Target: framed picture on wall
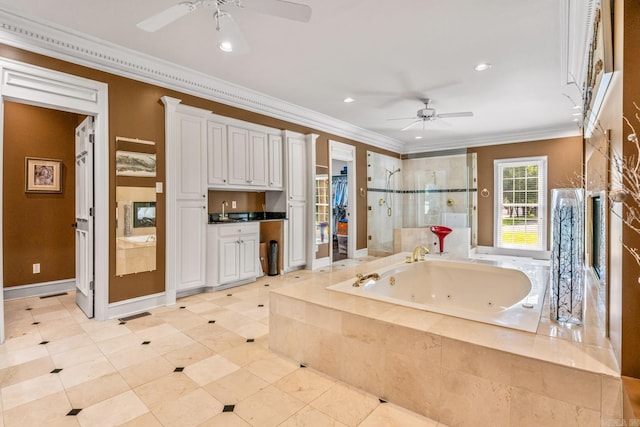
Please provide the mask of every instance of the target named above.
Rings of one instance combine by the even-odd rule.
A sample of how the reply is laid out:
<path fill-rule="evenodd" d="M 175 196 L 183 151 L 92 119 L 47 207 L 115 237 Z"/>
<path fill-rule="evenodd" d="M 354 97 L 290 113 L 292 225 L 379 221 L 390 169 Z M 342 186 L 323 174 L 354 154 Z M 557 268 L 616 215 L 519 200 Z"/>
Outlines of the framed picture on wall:
<path fill-rule="evenodd" d="M 116 150 L 116 176 L 149 177 L 156 177 L 156 155 L 152 153 L 145 153 Z"/>
<path fill-rule="evenodd" d="M 63 164 L 62 160 L 30 157 L 25 157 L 25 192 L 30 193 L 62 193 L 62 170 Z"/>

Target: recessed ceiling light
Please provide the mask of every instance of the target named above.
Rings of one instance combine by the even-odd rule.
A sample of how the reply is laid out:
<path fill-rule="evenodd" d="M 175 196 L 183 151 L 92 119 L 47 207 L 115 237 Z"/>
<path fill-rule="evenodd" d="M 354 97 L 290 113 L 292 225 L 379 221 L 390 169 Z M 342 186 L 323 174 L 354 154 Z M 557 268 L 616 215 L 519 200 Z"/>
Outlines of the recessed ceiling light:
<path fill-rule="evenodd" d="M 582 116 L 582 113 L 580 112 L 575 112 L 577 113 L 572 113 L 572 116 Z"/>
<path fill-rule="evenodd" d="M 573 121 L 575 122 L 579 122 L 579 119 L 578 118 L 574 118 Z"/>
<path fill-rule="evenodd" d="M 225 52 L 231 52 L 233 51 L 233 47 L 230 41 L 224 41 L 219 44 L 219 49 Z"/>
<path fill-rule="evenodd" d="M 582 106 L 578 105 L 574 105 L 572 108 L 578 110 L 582 110 Z"/>
<path fill-rule="evenodd" d="M 489 63 L 480 63 L 474 67 L 474 70 L 477 71 L 485 71 L 491 68 L 493 66 Z"/>
<path fill-rule="evenodd" d="M 343 100 L 344 103 L 351 103 L 355 101 L 355 99 L 350 97 L 348 97 Z"/>
<path fill-rule="evenodd" d="M 421 136 L 416 136 L 415 139 L 419 139 L 417 140 L 424 138 Z"/>

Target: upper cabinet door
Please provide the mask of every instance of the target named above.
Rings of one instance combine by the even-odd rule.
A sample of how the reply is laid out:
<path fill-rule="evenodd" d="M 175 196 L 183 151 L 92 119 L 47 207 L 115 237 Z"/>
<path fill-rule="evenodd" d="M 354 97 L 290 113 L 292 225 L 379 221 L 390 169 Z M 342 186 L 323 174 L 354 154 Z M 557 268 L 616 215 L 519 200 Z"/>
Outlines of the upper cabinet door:
<path fill-rule="evenodd" d="M 250 179 L 248 158 L 250 154 L 249 147 L 249 130 L 228 126 L 228 180 L 229 184 L 247 186 Z"/>
<path fill-rule="evenodd" d="M 270 135 L 268 137 L 268 148 L 269 152 L 268 154 L 269 162 L 268 166 L 269 170 L 269 188 L 278 190 L 283 188 L 283 152 L 282 137 L 278 135 Z"/>
<path fill-rule="evenodd" d="M 249 154 L 248 158 L 249 162 L 249 175 L 248 184 L 252 186 L 261 186 L 266 187 L 268 183 L 268 150 L 267 137 L 265 133 L 261 132 L 249 131 Z"/>
<path fill-rule="evenodd" d="M 207 188 L 206 185 L 206 152 L 205 121 L 203 118 L 181 113 L 176 113 L 177 123 L 178 140 L 176 146 L 177 185 L 176 194 L 176 199 L 183 200 L 201 200 L 206 199 Z"/>
<path fill-rule="evenodd" d="M 226 125 L 209 121 L 207 123 L 207 158 L 208 170 L 207 181 L 209 186 L 225 186 L 227 183 L 227 136 Z"/>
<path fill-rule="evenodd" d="M 289 200 L 302 201 L 306 201 L 307 173 L 306 142 L 304 138 L 289 136 L 287 139 L 287 146 L 288 156 L 287 160 L 288 170 L 287 176 L 288 196 Z"/>

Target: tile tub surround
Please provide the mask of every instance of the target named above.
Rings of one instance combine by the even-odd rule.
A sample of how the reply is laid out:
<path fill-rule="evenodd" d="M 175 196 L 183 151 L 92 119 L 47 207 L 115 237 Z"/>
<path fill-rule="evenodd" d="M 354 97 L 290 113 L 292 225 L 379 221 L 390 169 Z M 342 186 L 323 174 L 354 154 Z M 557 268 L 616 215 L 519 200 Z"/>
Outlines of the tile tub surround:
<path fill-rule="evenodd" d="M 275 290 L 270 294 L 270 326 L 269 345 L 272 350 L 395 404 L 449 425 L 536 426 L 595 426 L 622 418 L 622 385 L 614 355 L 602 331 L 602 313 L 598 302 L 601 297 L 592 283 L 589 288 L 586 325 L 580 328 L 558 325 L 548 321 L 548 305 L 546 301 L 537 335 L 513 330 L 329 291 L 325 286 L 404 260 L 402 253 L 345 270 L 328 278 L 319 276 Z"/>

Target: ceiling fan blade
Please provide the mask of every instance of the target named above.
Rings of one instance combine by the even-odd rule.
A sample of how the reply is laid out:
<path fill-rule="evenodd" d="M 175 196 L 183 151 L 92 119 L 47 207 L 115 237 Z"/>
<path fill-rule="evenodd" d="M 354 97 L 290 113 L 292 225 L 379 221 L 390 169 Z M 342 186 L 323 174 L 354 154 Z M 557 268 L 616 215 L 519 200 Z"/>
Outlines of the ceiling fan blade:
<path fill-rule="evenodd" d="M 175 5 L 156 14 L 138 23 L 136 27 L 148 32 L 154 32 L 192 12 L 196 9 L 195 4 L 186 2 Z"/>
<path fill-rule="evenodd" d="M 441 118 L 446 118 L 465 117 L 473 117 L 473 113 L 471 112 L 458 112 L 454 113 L 449 113 L 437 114 L 436 117 Z"/>
<path fill-rule="evenodd" d="M 421 122 L 425 122 L 421 119 L 415 121 L 409 125 L 401 129 L 401 131 L 405 131 L 413 127 L 419 123 Z"/>
<path fill-rule="evenodd" d="M 217 47 L 226 52 L 236 54 L 243 54 L 249 52 L 250 48 L 248 43 L 239 27 L 231 15 L 225 12 L 221 11 L 220 14 L 217 18 L 219 29 L 216 30 L 215 35 L 215 42 Z M 214 14 L 214 20 L 216 17 Z"/>
<path fill-rule="evenodd" d="M 417 118 L 414 116 L 412 117 L 395 118 L 387 119 L 387 121 L 404 120 L 414 120 Z"/>
<path fill-rule="evenodd" d="M 242 4 L 247 8 L 266 14 L 282 18 L 303 22 L 309 22 L 313 10 L 307 5 L 300 4 L 281 0 L 242 0 Z"/>

